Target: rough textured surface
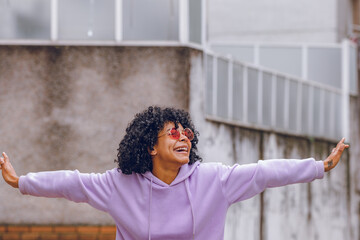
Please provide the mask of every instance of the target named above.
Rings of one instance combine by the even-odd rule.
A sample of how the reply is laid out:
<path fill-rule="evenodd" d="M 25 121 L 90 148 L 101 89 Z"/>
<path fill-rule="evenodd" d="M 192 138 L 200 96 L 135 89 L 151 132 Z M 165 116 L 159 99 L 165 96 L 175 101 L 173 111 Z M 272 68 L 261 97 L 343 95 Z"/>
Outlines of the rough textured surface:
<path fill-rule="evenodd" d="M 225 239 L 269 240 L 273 239 L 288 240 L 316 239 L 346 240 L 359 239 L 359 220 L 360 192 L 358 188 L 360 184 L 359 173 L 359 138 L 360 134 L 359 125 L 359 98 L 353 98 L 351 102 L 352 114 L 351 120 L 352 136 L 348 140 L 351 144 L 351 150 L 345 152 L 339 165 L 332 171 L 325 174 L 324 179 L 307 184 L 298 184 L 277 188 L 267 189 L 261 194 L 253 198 L 234 205 L 229 209 L 225 229 Z M 204 117 L 204 88 L 205 84 L 199 70 L 202 61 L 200 56 L 192 56 L 190 78 L 191 88 L 190 97 L 190 111 L 201 134 L 199 148 L 204 157 L 205 161 L 221 161 L 226 164 L 232 164 L 236 163 L 243 164 L 256 162 L 260 159 L 283 158 L 304 158 L 313 157 L 318 160 L 324 160 L 335 145 L 333 143 L 254 130 L 248 130 L 220 123 L 207 121 Z"/>
<path fill-rule="evenodd" d="M 19 175 L 29 172 L 62 169 L 78 169 L 84 172 L 100 172 L 116 167 L 113 161 L 116 157 L 118 145 L 128 123 L 132 119 L 134 114 L 153 104 L 171 106 L 187 109 L 189 98 L 188 59 L 189 49 L 181 48 L 72 47 L 0 46 L 0 138 L 0 150 L 8 153 Z M 113 222 L 108 216 L 82 204 L 78 205 L 64 200 L 27 197 L 21 197 L 17 190 L 9 188 L 4 184 L 0 184 L 0 202 L 7 202 L 7 205 L 0 205 L 0 223 L 94 223 L 108 224 Z"/>

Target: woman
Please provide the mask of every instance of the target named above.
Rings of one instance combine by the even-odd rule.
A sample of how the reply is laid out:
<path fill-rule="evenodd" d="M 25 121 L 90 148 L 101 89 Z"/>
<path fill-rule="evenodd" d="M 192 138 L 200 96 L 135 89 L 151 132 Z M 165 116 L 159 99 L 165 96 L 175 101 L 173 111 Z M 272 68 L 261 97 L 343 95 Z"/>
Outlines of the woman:
<path fill-rule="evenodd" d="M 198 134 L 187 112 L 171 108 L 150 107 L 137 115 L 129 125 L 124 137 L 119 146 L 117 163 L 119 167 L 100 174 L 84 174 L 77 171 L 62 171 L 31 173 L 19 178 L 16 174 L 6 154 L 0 160 L 0 164 L 5 181 L 12 186 L 19 189 L 22 194 L 47 197 L 61 197 L 77 202 L 86 202 L 98 209 L 109 213 L 113 218 L 117 227 L 116 239 L 223 239 L 225 218 L 228 207 L 233 203 L 247 199 L 261 192 L 268 187 L 276 187 L 294 183 L 310 182 L 323 177 L 324 171 L 328 171 L 335 167 L 339 161 L 342 153 L 349 146 L 344 144 L 343 138 L 325 161 L 316 161 L 311 158 L 303 160 L 274 160 L 260 161 L 256 164 L 236 165 L 230 167 L 217 163 L 200 163 L 201 159 L 197 153 Z"/>

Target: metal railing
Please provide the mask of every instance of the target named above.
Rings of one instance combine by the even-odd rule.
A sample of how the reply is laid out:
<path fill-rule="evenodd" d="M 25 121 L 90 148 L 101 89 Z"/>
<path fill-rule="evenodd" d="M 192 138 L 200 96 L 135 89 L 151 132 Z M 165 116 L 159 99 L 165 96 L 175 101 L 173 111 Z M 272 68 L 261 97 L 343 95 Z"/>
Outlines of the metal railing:
<path fill-rule="evenodd" d="M 235 59 L 272 69 L 309 81 L 321 83 L 338 88 L 342 88 L 344 81 L 349 81 L 350 94 L 357 95 L 357 84 L 358 80 L 357 71 L 357 45 L 350 40 L 345 40 L 339 44 L 299 44 L 289 43 L 291 44 L 259 43 L 254 44 L 246 43 L 232 43 L 216 42 L 209 45 L 212 50 L 219 53 L 232 55 Z"/>
<path fill-rule="evenodd" d="M 207 119 L 245 127 L 296 135 L 331 140 L 337 140 L 342 137 L 349 137 L 349 118 L 350 74 L 347 70 L 341 72 L 341 86 L 339 87 L 317 81 L 313 81 L 254 64 L 241 62 L 229 55 L 225 56 L 206 49 L 204 53 L 206 80 L 205 101 L 205 110 Z M 341 54 L 342 66 L 349 66 L 349 51 Z M 342 43 L 343 48 L 351 43 Z"/>

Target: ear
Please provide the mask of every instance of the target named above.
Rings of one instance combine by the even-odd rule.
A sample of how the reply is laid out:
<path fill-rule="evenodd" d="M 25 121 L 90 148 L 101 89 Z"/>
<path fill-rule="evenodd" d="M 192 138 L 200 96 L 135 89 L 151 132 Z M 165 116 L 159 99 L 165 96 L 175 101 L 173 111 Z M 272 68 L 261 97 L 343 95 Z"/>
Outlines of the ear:
<path fill-rule="evenodd" d="M 155 147 L 154 147 L 152 151 L 149 147 L 148 150 L 149 154 L 152 156 L 153 156 L 157 155 L 157 151 Z"/>

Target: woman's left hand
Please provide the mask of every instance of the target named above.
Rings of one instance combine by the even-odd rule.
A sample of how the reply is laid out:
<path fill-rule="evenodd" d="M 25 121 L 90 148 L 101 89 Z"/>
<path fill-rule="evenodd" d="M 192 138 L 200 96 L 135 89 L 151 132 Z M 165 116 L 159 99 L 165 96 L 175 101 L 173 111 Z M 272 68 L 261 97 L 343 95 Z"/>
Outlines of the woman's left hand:
<path fill-rule="evenodd" d="M 337 145 L 332 151 L 330 155 L 324 160 L 324 164 L 325 172 L 327 172 L 334 168 L 338 163 L 344 150 L 347 148 L 349 148 L 349 145 L 345 144 L 344 145 L 345 138 L 342 138 Z"/>

